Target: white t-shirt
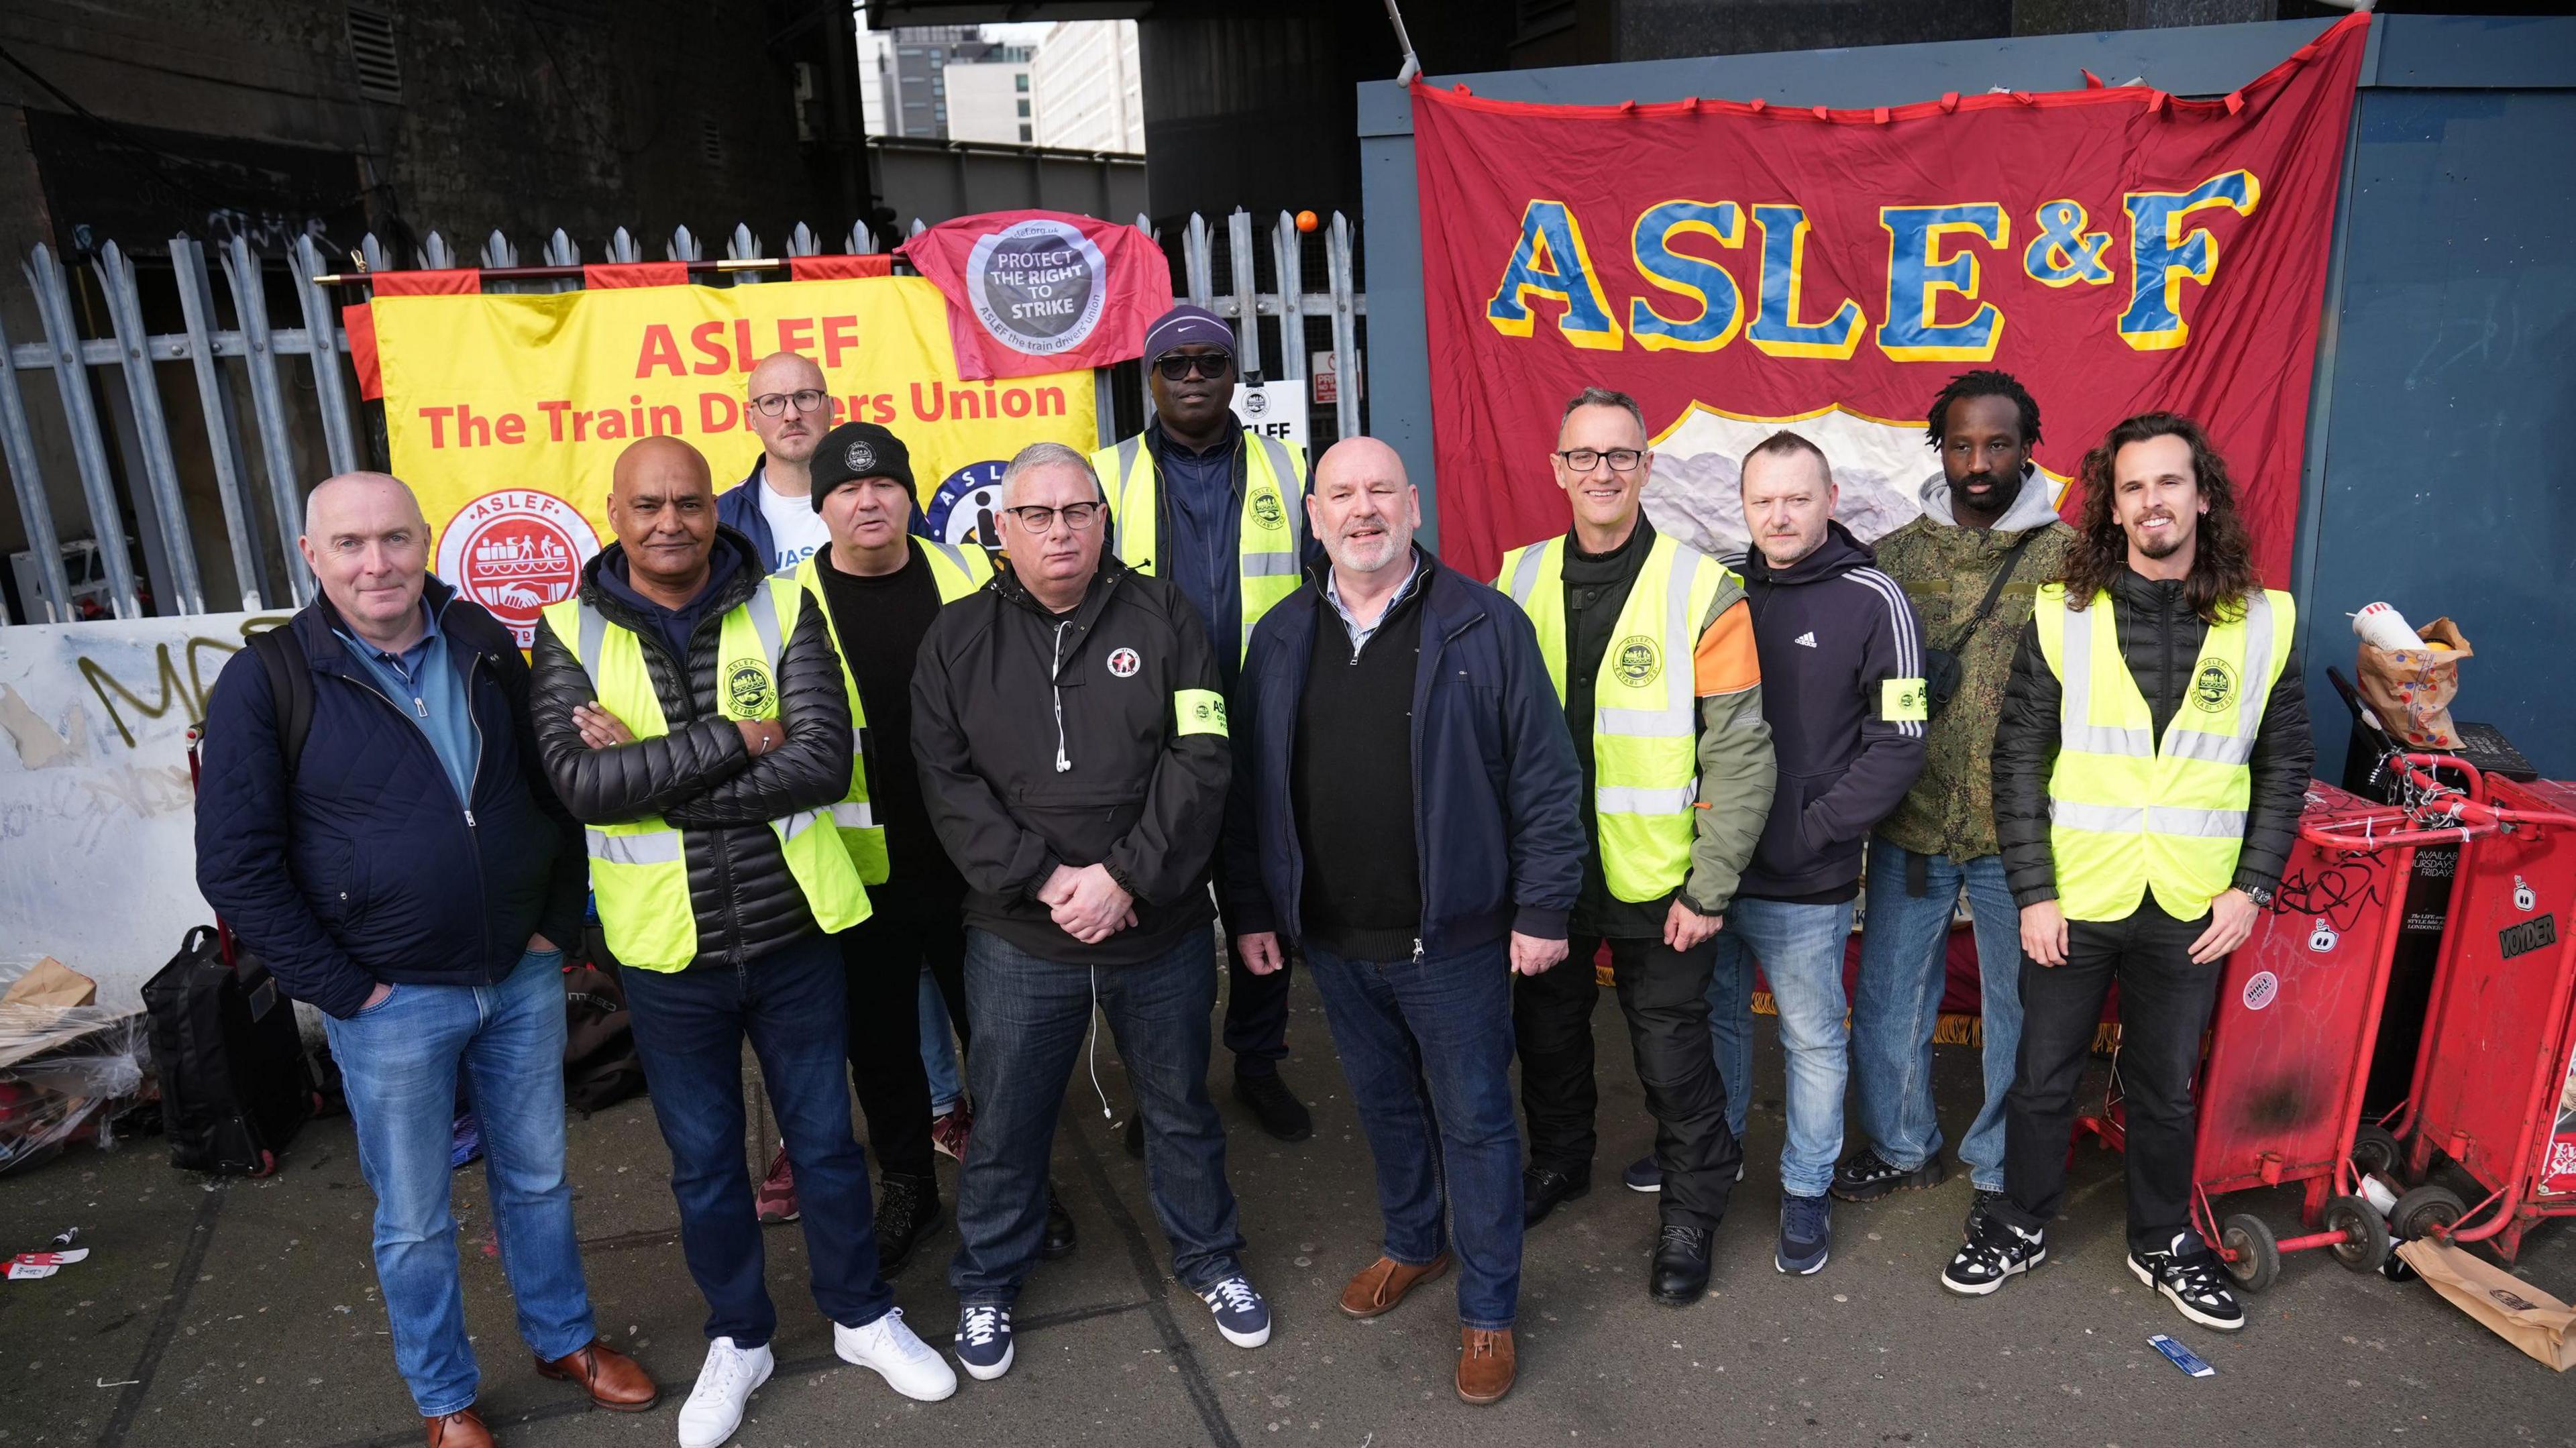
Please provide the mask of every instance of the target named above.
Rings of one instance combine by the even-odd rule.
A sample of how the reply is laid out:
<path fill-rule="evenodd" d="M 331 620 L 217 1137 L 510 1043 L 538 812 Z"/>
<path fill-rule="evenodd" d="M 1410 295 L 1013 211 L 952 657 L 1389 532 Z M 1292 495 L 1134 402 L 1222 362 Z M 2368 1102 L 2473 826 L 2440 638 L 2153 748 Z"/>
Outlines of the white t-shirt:
<path fill-rule="evenodd" d="M 764 474 L 757 487 L 759 508 L 772 533 L 774 542 L 768 569 L 775 572 L 796 566 L 830 541 L 828 527 L 807 496 L 783 496 L 769 484 Z"/>

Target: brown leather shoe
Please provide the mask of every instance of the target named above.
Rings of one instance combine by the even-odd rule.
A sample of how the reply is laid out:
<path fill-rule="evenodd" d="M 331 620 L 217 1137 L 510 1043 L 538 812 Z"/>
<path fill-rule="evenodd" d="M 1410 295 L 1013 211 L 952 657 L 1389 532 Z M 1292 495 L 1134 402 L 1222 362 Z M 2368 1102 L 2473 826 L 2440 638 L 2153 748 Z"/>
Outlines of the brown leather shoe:
<path fill-rule="evenodd" d="M 537 1360 L 536 1367 L 541 1377 L 576 1382 L 586 1389 L 595 1405 L 616 1412 L 644 1412 L 657 1403 L 660 1390 L 640 1364 L 596 1339 L 573 1354 L 551 1361 Z"/>
<path fill-rule="evenodd" d="M 1462 1345 L 1455 1386 L 1462 1401 L 1475 1406 L 1497 1402 L 1509 1392 L 1516 1377 L 1516 1354 L 1512 1329 L 1491 1331 L 1462 1327 Z"/>
<path fill-rule="evenodd" d="M 1350 1280 L 1340 1298 L 1339 1309 L 1348 1316 L 1359 1319 L 1373 1318 L 1391 1311 L 1415 1287 L 1444 1273 L 1450 1265 L 1450 1254 L 1444 1253 L 1430 1263 L 1420 1266 L 1408 1266 L 1383 1256 Z"/>
<path fill-rule="evenodd" d="M 494 1439 L 472 1407 L 453 1413 L 424 1419 L 427 1448 L 494 1448 Z"/>

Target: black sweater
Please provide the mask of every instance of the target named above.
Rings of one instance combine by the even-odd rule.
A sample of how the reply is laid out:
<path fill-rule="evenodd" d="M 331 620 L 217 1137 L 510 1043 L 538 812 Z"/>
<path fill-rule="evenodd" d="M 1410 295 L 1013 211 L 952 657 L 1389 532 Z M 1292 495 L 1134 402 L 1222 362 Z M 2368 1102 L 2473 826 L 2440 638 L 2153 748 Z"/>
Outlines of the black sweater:
<path fill-rule="evenodd" d="M 1414 831 L 1403 826 L 1415 816 L 1411 734 L 1413 696 L 1419 663 L 1423 589 L 1407 587 L 1362 650 L 1352 653 L 1348 629 L 1330 602 L 1319 595 L 1309 669 L 1292 748 L 1291 796 L 1298 837 L 1310 843 L 1300 911 L 1308 940 L 1354 959 L 1385 960 L 1409 957 L 1422 915 L 1419 861 Z"/>
<path fill-rule="evenodd" d="M 921 644 L 942 605 L 936 581 L 917 546 L 902 569 L 882 576 L 856 576 L 834 568 L 828 547 L 816 556 L 816 571 L 865 714 L 863 741 L 871 806 L 886 835 L 890 878 L 870 891 L 880 906 L 890 903 L 909 910 L 955 910 L 965 885 L 934 832 L 913 761 L 911 684 Z"/>

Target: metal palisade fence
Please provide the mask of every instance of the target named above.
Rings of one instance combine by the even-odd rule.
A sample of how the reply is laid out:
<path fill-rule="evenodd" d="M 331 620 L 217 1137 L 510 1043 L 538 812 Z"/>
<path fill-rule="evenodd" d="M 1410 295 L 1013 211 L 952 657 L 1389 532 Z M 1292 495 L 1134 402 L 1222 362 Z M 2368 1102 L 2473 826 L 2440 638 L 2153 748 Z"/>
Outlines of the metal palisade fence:
<path fill-rule="evenodd" d="M 181 234 L 143 265 L 112 241 L 75 265 L 39 244 L 22 266 L 42 337 L 0 336 L 0 450 L 24 538 L 0 587 L 9 624 L 195 613 L 310 603 L 314 584 L 296 548 L 305 493 L 327 474 L 388 465 L 379 405 L 362 401 L 339 308 L 367 297 L 366 276 L 400 268 L 394 254 L 371 233 L 342 264 L 312 236 L 299 237 L 284 258 L 264 255 L 239 236 L 208 244 Z M 1237 209 L 1220 229 L 1193 213 L 1177 238 L 1176 293 L 1233 321 L 1246 374 L 1307 383 L 1316 441 L 1361 433 L 1365 302 L 1354 267 L 1353 225 L 1338 213 L 1309 233 L 1283 212 L 1260 247 L 1251 215 Z M 432 231 L 412 258 L 421 270 L 479 266 L 483 292 L 570 291 L 582 286 L 581 248 L 557 229 L 528 265 L 505 233 L 493 231 L 470 262 Z M 735 226 L 718 259 L 684 226 L 670 236 L 664 258 L 690 264 L 691 280 L 728 286 L 786 277 L 787 258 L 822 255 L 820 239 L 800 223 L 774 256 L 746 226 Z M 1140 426 L 1147 407 L 1141 369 L 1127 364 L 1124 387 L 1102 373 L 1103 420 Z M 621 227 L 604 248 L 607 263 L 643 261 L 638 241 Z M 60 510 L 48 480 L 77 480 L 77 503 Z M 862 226 L 845 239 L 848 254 L 875 252 L 877 240 Z M 229 568 L 230 581 L 208 575 L 208 557 Z M 147 317 L 177 322 L 178 330 L 148 331 Z M 1324 289 L 1306 290 L 1312 270 L 1323 272 Z"/>

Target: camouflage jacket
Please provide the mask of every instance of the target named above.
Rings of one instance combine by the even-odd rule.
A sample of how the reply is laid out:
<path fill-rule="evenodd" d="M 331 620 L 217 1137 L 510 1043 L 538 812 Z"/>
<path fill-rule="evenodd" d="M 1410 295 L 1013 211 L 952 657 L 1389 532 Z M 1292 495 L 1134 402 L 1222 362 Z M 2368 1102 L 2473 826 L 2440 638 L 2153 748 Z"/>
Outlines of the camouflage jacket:
<path fill-rule="evenodd" d="M 2050 507 L 2051 480 L 2032 469 L 2021 495 L 1994 529 L 1977 529 L 1952 522 L 1946 481 L 1937 473 L 1921 490 L 1926 514 L 1876 542 L 1879 568 L 1902 585 L 1920 620 L 1923 646 L 1957 652 L 1962 666 L 1958 691 L 1927 731 L 1925 768 L 1907 797 L 1877 829 L 1878 837 L 1907 850 L 1965 861 L 2000 852 L 1993 820 L 1990 756 L 2016 643 L 2033 610 L 2036 588 L 2058 577 L 2075 534 Z M 2032 527 L 2046 530 L 2025 548 L 2010 583 L 1974 637 L 1962 643 L 1956 636 L 1981 603 L 2007 550 Z"/>

